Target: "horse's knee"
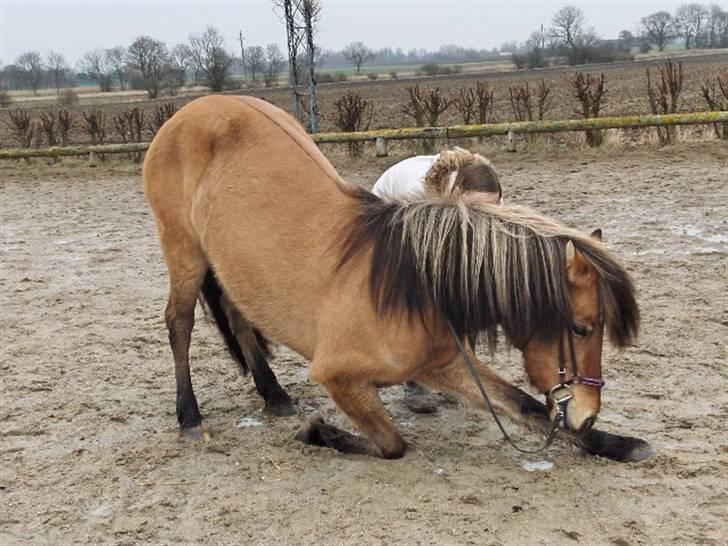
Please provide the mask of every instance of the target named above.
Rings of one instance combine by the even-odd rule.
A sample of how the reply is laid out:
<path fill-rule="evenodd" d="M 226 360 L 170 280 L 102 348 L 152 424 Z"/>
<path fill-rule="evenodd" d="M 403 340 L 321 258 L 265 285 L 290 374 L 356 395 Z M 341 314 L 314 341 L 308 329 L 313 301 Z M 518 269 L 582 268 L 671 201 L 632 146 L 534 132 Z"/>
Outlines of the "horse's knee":
<path fill-rule="evenodd" d="M 386 446 L 379 446 L 381 453 L 382 458 L 389 459 L 398 459 L 403 457 L 405 453 L 407 448 L 407 444 L 405 440 L 398 436 L 393 442 Z"/>

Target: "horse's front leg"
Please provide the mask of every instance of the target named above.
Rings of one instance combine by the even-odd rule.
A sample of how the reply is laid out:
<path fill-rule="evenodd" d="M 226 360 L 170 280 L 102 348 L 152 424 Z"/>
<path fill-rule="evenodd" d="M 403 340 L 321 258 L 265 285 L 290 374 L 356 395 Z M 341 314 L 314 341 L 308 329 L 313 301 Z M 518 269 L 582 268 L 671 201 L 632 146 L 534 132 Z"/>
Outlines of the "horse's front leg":
<path fill-rule="evenodd" d="M 325 388 L 340 410 L 344 412 L 358 429 L 365 434 L 366 438 L 343 431 L 316 418 L 308 422 L 297 435 L 298 439 L 311 444 L 330 447 L 346 453 L 358 453 L 393 459 L 402 457 L 406 449 L 406 443 L 394 427 L 373 383 L 370 374 L 360 372 L 366 369 L 361 363 L 354 362 L 330 361 L 314 359 L 311 365 L 311 377 Z"/>
<path fill-rule="evenodd" d="M 546 435 L 552 428 L 547 407 L 524 391 L 508 383 L 471 355 L 476 367 L 476 371 L 486 390 L 495 409 L 531 429 Z M 581 435 L 565 430 L 560 430 L 557 437 L 590 453 L 625 462 L 636 462 L 650 457 L 655 453 L 647 442 L 640 439 L 612 434 L 593 429 Z M 454 394 L 472 406 L 487 410 L 487 406 L 474 379 L 462 359 L 458 358 L 444 366 L 434 369 L 424 370 L 416 377 L 417 381 L 430 388 Z"/>

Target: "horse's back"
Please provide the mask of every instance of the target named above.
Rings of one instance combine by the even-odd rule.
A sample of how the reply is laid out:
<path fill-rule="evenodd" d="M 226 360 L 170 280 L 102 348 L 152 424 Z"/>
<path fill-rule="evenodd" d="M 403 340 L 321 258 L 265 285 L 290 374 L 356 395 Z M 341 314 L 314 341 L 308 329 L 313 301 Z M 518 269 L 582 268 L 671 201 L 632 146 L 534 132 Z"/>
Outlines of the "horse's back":
<path fill-rule="evenodd" d="M 145 191 L 155 215 L 162 245 L 168 264 L 175 247 L 195 247 L 214 270 L 227 294 L 252 322 L 262 325 L 267 334 L 305 354 L 311 352 L 315 317 L 310 312 L 320 304 L 335 265 L 331 249 L 335 242 L 333 238 L 343 224 L 351 197 L 342 190 L 341 179 L 301 126 L 286 113 L 262 100 L 246 97 L 216 97 L 197 99 L 184 107 L 164 125 L 150 147 L 144 167 Z M 287 306 L 294 299 L 301 305 Z M 261 302 L 276 302 L 272 306 Z"/>
<path fill-rule="evenodd" d="M 284 111 L 263 100 L 247 96 L 208 96 L 192 101 L 177 112 L 159 131 L 149 148 L 144 166 L 145 190 L 151 199 L 156 191 L 155 186 L 164 184 L 163 180 L 173 178 L 170 183 L 183 185 L 185 191 L 189 190 L 188 184 L 197 182 L 216 161 L 228 164 L 239 162 L 249 169 L 263 166 L 268 170 L 283 166 L 281 160 L 285 154 L 286 163 L 304 163 L 308 173 L 313 169 L 328 178 L 341 182 L 340 177 L 300 124 Z M 173 188 L 163 188 L 165 194 Z"/>

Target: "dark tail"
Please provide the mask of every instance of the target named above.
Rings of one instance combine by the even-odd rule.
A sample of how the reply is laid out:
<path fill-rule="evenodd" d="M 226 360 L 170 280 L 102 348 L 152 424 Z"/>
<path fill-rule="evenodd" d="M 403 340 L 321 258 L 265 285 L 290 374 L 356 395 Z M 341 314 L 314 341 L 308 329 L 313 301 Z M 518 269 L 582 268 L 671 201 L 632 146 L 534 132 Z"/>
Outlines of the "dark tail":
<path fill-rule="evenodd" d="M 206 307 L 213 318 L 224 340 L 229 353 L 238 364 L 243 374 L 247 373 L 249 366 L 231 327 L 228 318 L 223 310 L 222 303 L 223 290 L 216 278 L 211 268 L 207 270 L 201 289 L 200 296 L 201 301 Z M 270 351 L 267 339 L 256 329 L 253 329 L 260 349 L 266 359 L 270 356 Z"/>

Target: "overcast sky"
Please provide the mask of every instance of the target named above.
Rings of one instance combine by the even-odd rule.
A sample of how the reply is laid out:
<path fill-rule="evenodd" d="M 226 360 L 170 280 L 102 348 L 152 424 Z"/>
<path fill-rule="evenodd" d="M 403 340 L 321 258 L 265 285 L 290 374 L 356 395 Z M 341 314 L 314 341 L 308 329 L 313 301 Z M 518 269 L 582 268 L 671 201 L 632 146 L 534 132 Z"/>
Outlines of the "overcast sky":
<path fill-rule="evenodd" d="M 24 51 L 37 50 L 44 54 L 52 50 L 60 52 L 73 64 L 88 50 L 129 44 L 139 34 L 148 34 L 172 46 L 187 39 L 190 33 L 202 31 L 208 25 L 214 25 L 222 31 L 232 51 L 239 51 L 238 31 L 242 29 L 247 45 L 285 44 L 285 30 L 270 0 L 144 0 L 89 0 L 85 1 L 51 0 L 0 0 L 0 63 L 8 64 Z M 644 15 L 664 9 L 673 12 L 676 6 L 685 2 L 627 0 L 558 2 L 552 1 L 422 0 L 321 0 L 322 15 L 318 42 L 325 49 L 339 49 L 353 41 L 362 41 L 373 48 L 391 47 L 436 49 L 441 45 L 449 43 L 470 47 L 491 49 L 507 40 L 523 41 L 542 24 L 547 25 L 555 11 L 567 4 L 577 5 L 583 10 L 589 23 L 604 37 L 614 37 L 623 29 L 635 30 Z M 728 4 L 728 0 L 717 0 L 722 5 Z"/>

